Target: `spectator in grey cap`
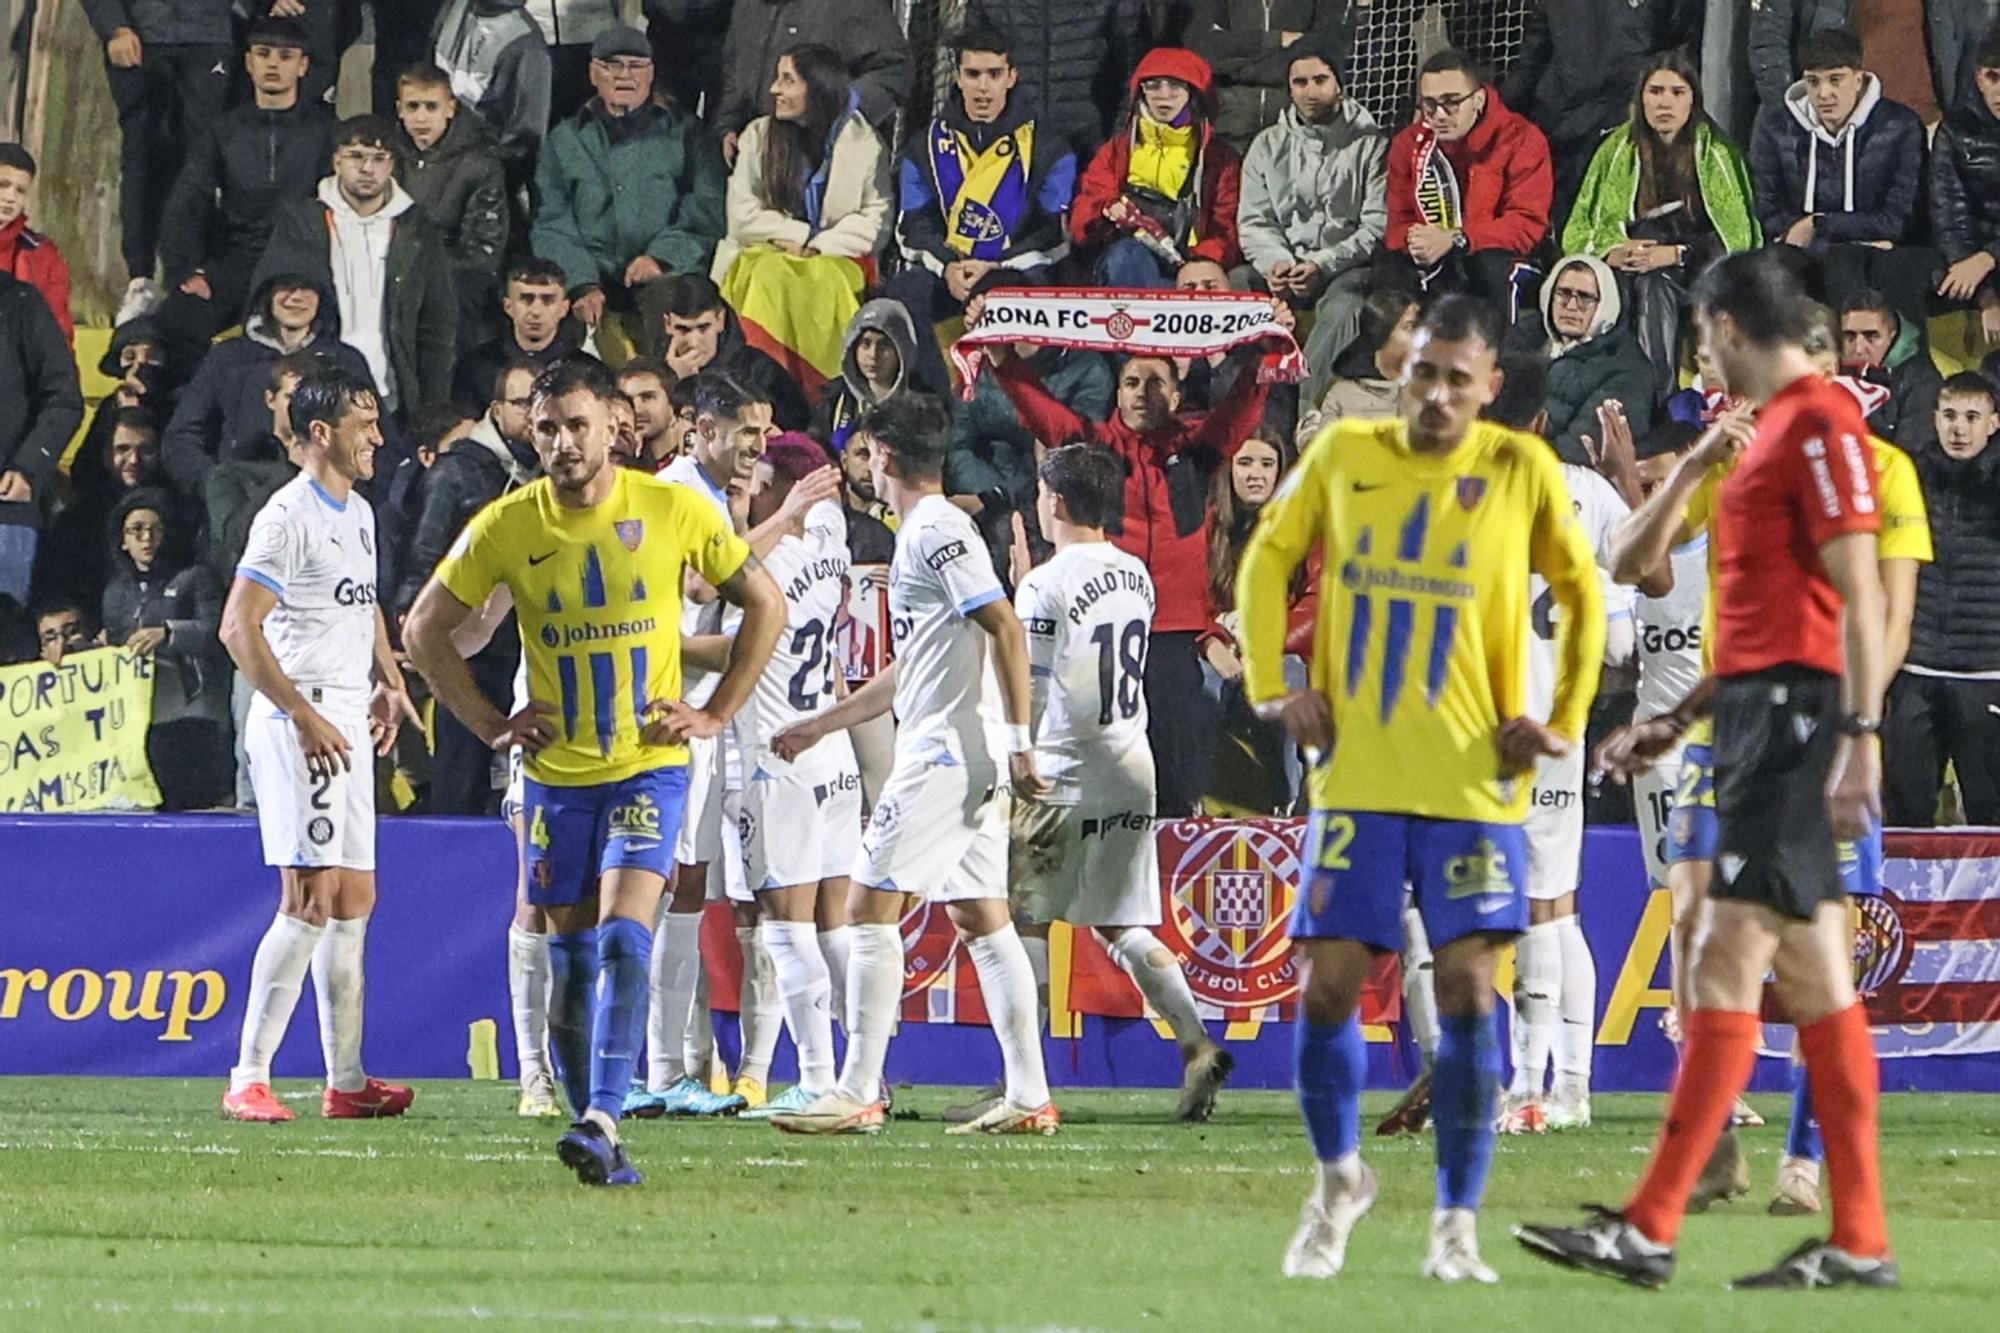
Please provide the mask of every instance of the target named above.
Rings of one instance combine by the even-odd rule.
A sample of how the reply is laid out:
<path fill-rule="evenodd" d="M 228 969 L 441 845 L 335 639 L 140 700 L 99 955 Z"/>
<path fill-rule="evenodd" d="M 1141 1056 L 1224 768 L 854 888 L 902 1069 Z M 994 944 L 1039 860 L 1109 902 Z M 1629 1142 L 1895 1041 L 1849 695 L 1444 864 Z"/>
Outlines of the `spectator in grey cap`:
<path fill-rule="evenodd" d="M 663 321 L 661 278 L 707 271 L 724 228 L 727 174 L 718 142 L 708 128 L 689 113 L 655 96 L 653 54 L 645 35 L 621 24 L 604 31 L 592 42 L 590 78 L 596 94 L 577 115 L 552 129 L 536 172 L 540 205 L 530 237 L 535 254 L 560 266 L 569 278 L 573 314 L 595 330 L 609 314 L 638 316 L 645 333 L 626 328 L 627 345 L 651 338 Z M 617 346 L 600 341 L 609 356 Z"/>

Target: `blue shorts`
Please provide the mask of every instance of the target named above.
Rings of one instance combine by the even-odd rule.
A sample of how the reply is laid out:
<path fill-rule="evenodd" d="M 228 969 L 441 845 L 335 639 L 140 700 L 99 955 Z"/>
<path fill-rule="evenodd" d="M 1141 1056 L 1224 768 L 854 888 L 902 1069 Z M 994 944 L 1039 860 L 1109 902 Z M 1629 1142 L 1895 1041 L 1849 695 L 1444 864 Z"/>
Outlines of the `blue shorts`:
<path fill-rule="evenodd" d="M 648 870 L 672 880 L 675 845 L 684 814 L 689 776 L 683 764 L 645 772 L 615 783 L 574 787 L 548 786 L 528 777 L 523 788 L 527 828 L 525 851 L 528 899 L 535 906 L 567 906 L 597 896 L 600 876 L 618 868 Z"/>
<path fill-rule="evenodd" d="M 1381 813 L 1313 810 L 1307 840 L 1306 880 L 1291 922 L 1292 937 L 1350 939 L 1382 951 L 1399 951 L 1404 940 L 1403 913 L 1406 888 L 1418 907 L 1433 950 L 1476 932 L 1518 934 L 1528 927 L 1526 836 L 1522 825 L 1448 820 Z"/>
<path fill-rule="evenodd" d="M 1836 848 L 1843 889 L 1851 897 L 1882 897 L 1883 837 L 1881 824 L 1872 823 L 1868 833 L 1854 842 L 1841 841 Z"/>
<path fill-rule="evenodd" d="M 1715 771 L 1712 745 L 1690 743 L 1684 749 L 1675 801 L 1667 833 L 1667 864 L 1686 861 L 1710 862 L 1715 859 L 1718 842 L 1718 827 L 1715 803 Z"/>

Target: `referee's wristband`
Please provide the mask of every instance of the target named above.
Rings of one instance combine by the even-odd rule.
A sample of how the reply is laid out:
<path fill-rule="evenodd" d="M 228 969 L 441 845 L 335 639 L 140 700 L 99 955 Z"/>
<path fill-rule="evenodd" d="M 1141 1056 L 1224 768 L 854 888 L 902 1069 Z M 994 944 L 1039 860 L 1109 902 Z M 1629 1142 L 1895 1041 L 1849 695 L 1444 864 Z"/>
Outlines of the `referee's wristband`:
<path fill-rule="evenodd" d="M 1010 755 L 1031 752 L 1034 747 L 1030 728 L 1024 724 L 1004 724 L 1007 751 Z"/>

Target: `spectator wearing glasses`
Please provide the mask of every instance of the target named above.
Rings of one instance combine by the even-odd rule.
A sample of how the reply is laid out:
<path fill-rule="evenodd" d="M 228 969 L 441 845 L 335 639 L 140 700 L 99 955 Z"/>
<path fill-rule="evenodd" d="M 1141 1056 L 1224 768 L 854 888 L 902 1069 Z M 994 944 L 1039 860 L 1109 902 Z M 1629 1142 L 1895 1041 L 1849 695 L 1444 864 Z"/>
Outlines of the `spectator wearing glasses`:
<path fill-rule="evenodd" d="M 526 0 L 450 0 L 437 15 L 432 41 L 433 63 L 448 72 L 456 98 L 485 124 L 507 169 L 510 185 L 522 185 L 531 178 L 538 155 L 551 127 L 552 63 L 544 33 L 526 11 Z"/>
<path fill-rule="evenodd" d="M 41 602 L 34 614 L 36 639 L 41 660 L 52 666 L 60 666 L 67 655 L 103 645 L 103 636 L 96 623 L 94 610 L 79 599 L 71 597 L 54 597 Z"/>
<path fill-rule="evenodd" d="M 69 343 L 74 344 L 74 328 L 70 305 L 70 273 L 66 262 L 53 240 L 28 227 L 27 204 L 38 170 L 35 159 L 19 143 L 0 143 L 0 272 L 6 272 L 40 292 Z"/>
<path fill-rule="evenodd" d="M 1544 351 L 1548 358 L 1544 434 L 1565 462 L 1592 469 L 1597 465 L 1585 437 L 1601 437 L 1597 410 L 1608 401 L 1620 402 L 1635 437 L 1644 437 L 1653 424 L 1654 401 L 1652 369 L 1625 319 L 1621 291 L 1608 264 L 1592 256 L 1582 255 L 1563 258 L 1542 285 L 1540 299 Z"/>
<path fill-rule="evenodd" d="M 573 116 L 593 94 L 589 73 L 592 45 L 602 33 L 622 25 L 620 0 L 527 0 L 526 11 L 547 41 L 551 67 L 550 124 Z"/>
<path fill-rule="evenodd" d="M 119 407 L 110 402 L 99 410 L 92 432 L 73 461 L 68 493 L 50 517 L 38 557 L 34 585 L 39 596 L 59 588 L 95 600 L 102 594 L 111 573 L 106 536 L 114 509 L 129 496 L 143 490 L 155 494 L 182 541 L 188 544 L 199 526 L 200 510 L 181 493 L 165 489 L 159 426 L 152 414 L 140 407 Z"/>
<path fill-rule="evenodd" d="M 1378 285 L 1424 293 L 1468 292 L 1489 302 L 1505 316 L 1513 311 L 1514 267 L 1548 237 L 1553 193 L 1553 176 L 1548 142 L 1540 130 L 1507 107 L 1466 53 L 1448 49 L 1427 59 L 1419 74 L 1417 118 L 1390 141 L 1388 168 L 1388 231 L 1377 269 Z"/>
<path fill-rule="evenodd" d="M 578 114 L 553 129 L 537 170 L 539 205 L 530 237 L 535 254 L 559 266 L 568 277 L 572 313 L 587 327 L 600 330 L 608 313 L 636 316 L 640 329 L 658 328 L 666 289 L 663 278 L 707 271 L 725 227 L 726 174 L 720 150 L 708 128 L 683 109 L 654 97 L 652 50 L 638 30 L 622 26 L 601 34 L 592 46 L 591 79 L 597 94 Z M 632 339 L 643 351 L 647 336 Z"/>
<path fill-rule="evenodd" d="M 457 305 L 451 257 L 442 235 L 397 182 L 396 131 L 389 121 L 370 115 L 344 121 L 336 134 L 331 175 L 321 181 L 316 197 L 289 205 L 279 216 L 252 286 L 260 288 L 274 275 L 297 275 L 333 297 L 342 341 L 360 353 L 387 412 L 403 413 L 449 399 L 456 348 Z"/>

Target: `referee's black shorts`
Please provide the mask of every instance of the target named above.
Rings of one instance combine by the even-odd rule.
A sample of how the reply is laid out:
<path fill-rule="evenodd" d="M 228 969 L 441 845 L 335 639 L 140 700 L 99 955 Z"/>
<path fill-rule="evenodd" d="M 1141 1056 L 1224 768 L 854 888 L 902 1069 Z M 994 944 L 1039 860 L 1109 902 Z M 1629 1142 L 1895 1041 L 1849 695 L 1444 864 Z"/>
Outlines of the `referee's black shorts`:
<path fill-rule="evenodd" d="M 1810 920 L 1822 902 L 1846 900 L 1824 793 L 1837 747 L 1840 682 L 1836 676 L 1798 666 L 1784 666 L 1749 675 L 1722 679 L 1716 699 L 1714 759 L 1718 841 L 1711 897 L 1759 903 L 1793 919 Z"/>

